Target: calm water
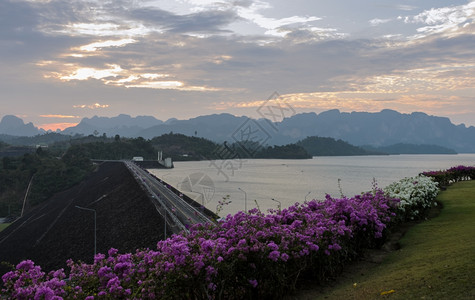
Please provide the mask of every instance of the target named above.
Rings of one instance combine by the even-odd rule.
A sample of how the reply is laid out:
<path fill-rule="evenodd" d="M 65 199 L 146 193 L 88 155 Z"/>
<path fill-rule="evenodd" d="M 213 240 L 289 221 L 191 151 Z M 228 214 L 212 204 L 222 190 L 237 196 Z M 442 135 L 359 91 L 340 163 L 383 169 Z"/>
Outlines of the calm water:
<path fill-rule="evenodd" d="M 314 199 L 323 199 L 326 193 L 336 197 L 340 197 L 340 190 L 338 184 L 339 178 L 342 192 L 347 196 L 352 196 L 371 189 L 374 177 L 379 186 L 383 187 L 404 177 L 418 175 L 421 171 L 446 169 L 458 165 L 466 165 L 475 166 L 475 154 L 460 154 L 456 155 L 407 155 L 373 156 L 329 157 L 317 157 L 307 160 L 251 159 L 244 161 L 240 167 L 232 173 L 229 165 L 224 166 L 222 174 L 209 161 L 189 162 L 175 162 L 175 169 L 163 170 L 154 169 L 149 171 L 182 191 L 214 212 L 218 203 L 224 196 L 229 195 L 231 203 L 222 208 L 221 216 L 241 210 L 255 208 L 257 203 L 262 211 L 272 208 L 277 208 L 280 200 L 282 208 L 287 207 L 297 202 Z M 216 161 L 217 166 L 226 161 Z M 234 167 L 240 166 L 235 162 Z M 245 199 L 247 193 L 247 205 Z"/>

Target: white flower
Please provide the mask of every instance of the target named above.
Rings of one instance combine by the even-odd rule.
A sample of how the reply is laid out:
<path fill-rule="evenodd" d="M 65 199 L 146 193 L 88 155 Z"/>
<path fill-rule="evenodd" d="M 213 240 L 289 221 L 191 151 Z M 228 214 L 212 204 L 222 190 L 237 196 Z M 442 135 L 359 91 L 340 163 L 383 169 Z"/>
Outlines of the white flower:
<path fill-rule="evenodd" d="M 391 184 L 384 189 L 386 194 L 391 197 L 400 199 L 399 208 L 400 212 L 405 213 L 407 212 L 408 216 L 412 219 L 420 213 L 417 207 L 427 208 L 431 206 L 435 199 L 438 193 L 438 183 L 434 182 L 432 178 L 426 176 L 420 175 L 415 177 L 407 177 Z"/>

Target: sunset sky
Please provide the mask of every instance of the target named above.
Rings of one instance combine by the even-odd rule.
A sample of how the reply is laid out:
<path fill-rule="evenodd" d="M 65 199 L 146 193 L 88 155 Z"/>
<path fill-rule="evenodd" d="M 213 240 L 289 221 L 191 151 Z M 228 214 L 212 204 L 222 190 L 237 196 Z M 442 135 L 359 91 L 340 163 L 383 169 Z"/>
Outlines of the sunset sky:
<path fill-rule="evenodd" d="M 165 121 L 170 118 L 186 119 L 197 116 L 224 112 L 258 118 L 257 108 L 276 91 L 298 112 L 320 112 L 335 108 L 347 112 L 392 109 L 405 113 L 420 111 L 433 115 L 449 117 L 455 124 L 475 125 L 475 1 L 407 0 L 376 1 L 254 0 L 217 1 L 205 0 L 122 1 L 118 0 L 0 0 L 0 117 L 12 114 L 45 129 L 64 128 L 78 123 L 82 117 L 128 115 L 150 115 Z"/>

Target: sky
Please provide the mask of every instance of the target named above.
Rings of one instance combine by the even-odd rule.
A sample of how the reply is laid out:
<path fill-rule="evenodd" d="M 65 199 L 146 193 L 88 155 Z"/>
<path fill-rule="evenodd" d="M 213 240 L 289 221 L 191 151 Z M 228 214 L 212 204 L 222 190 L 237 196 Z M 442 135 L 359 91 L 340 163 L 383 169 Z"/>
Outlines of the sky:
<path fill-rule="evenodd" d="M 377 112 L 383 109 L 392 109 L 404 113 L 418 112 L 447 117 L 455 124 L 475 125 L 475 1 L 407 0 L 350 0 L 328 1 L 302 0 L 236 0 L 232 1 L 192 0 L 0 0 L 0 116 L 15 115 L 44 129 L 62 129 L 77 124 L 83 117 L 102 116 L 112 117 L 121 114 L 153 116 L 164 121 L 170 118 L 186 119 L 202 115 L 221 113 L 259 117 L 259 108 L 275 93 L 297 113 L 316 112 L 337 109 L 344 112 L 359 111 Z"/>

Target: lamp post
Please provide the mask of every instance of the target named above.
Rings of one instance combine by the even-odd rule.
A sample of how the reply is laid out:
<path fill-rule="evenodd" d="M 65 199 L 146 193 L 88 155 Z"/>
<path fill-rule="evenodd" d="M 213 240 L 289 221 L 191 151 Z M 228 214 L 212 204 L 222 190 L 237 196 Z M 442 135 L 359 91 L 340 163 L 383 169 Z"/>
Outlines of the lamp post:
<path fill-rule="evenodd" d="M 244 202 L 245 208 L 245 213 L 247 213 L 247 193 L 239 187 L 237 188 L 244 193 L 245 197 L 245 204 Z"/>
<path fill-rule="evenodd" d="M 164 210 L 164 240 L 168 239 L 167 238 L 167 212 L 165 208 Z"/>
<path fill-rule="evenodd" d="M 309 191 L 305 197 L 305 201 L 307 201 L 308 194 L 309 196 L 311 193 L 311 191 Z"/>
<path fill-rule="evenodd" d="M 22 217 L 24 213 L 25 207 L 26 202 L 29 194 L 33 179 L 36 174 L 37 173 L 33 174 L 29 182 L 26 193 L 25 192 L 24 202 L 23 200 L 23 205 L 20 217 Z"/>
<path fill-rule="evenodd" d="M 76 208 L 89 211 L 93 211 L 94 213 L 94 256 L 96 255 L 97 245 L 96 230 L 97 232 L 96 221 L 96 210 L 88 208 L 81 207 L 79 206 L 75 206 Z"/>
<path fill-rule="evenodd" d="M 273 197 L 271 200 L 277 202 L 278 204 L 278 208 L 280 212 L 281 209 L 281 202 L 277 200 L 276 201 Z"/>

